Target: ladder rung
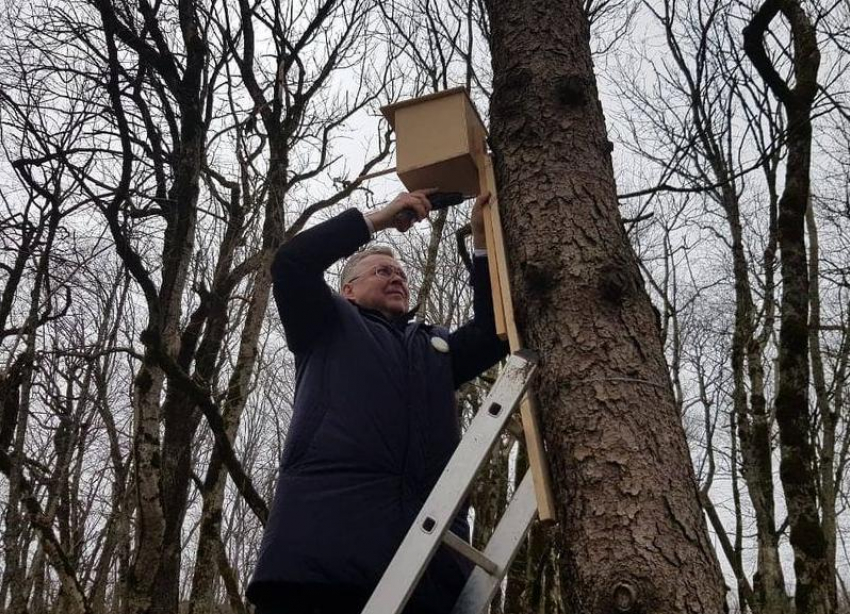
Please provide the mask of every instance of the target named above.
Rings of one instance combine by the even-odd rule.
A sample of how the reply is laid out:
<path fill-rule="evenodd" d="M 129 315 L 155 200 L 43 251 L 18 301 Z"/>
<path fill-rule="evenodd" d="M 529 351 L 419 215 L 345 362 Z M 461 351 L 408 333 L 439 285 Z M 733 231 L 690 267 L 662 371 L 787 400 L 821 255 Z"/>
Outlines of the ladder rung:
<path fill-rule="evenodd" d="M 450 531 L 447 531 L 443 537 L 443 542 L 448 546 L 460 554 L 491 575 L 496 576 L 500 575 L 501 571 L 498 565 L 485 556 L 484 554 Z"/>

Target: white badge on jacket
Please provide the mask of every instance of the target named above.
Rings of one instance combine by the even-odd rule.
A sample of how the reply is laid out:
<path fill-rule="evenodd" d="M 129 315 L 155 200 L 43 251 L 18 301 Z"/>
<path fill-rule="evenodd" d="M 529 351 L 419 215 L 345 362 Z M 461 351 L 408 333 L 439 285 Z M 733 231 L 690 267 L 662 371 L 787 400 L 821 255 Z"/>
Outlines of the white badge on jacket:
<path fill-rule="evenodd" d="M 442 353 L 446 353 L 449 352 L 449 345 L 446 340 L 441 337 L 437 336 L 433 336 L 430 341 L 435 350 Z"/>

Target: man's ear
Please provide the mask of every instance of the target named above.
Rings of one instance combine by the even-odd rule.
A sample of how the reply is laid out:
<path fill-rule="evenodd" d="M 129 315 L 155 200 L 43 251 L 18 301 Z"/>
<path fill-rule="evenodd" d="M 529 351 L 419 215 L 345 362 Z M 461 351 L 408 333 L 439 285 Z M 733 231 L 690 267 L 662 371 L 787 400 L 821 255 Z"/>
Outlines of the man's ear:
<path fill-rule="evenodd" d="M 345 283 L 342 287 L 341 294 L 344 298 L 349 299 L 354 299 L 353 285 L 350 283 Z"/>

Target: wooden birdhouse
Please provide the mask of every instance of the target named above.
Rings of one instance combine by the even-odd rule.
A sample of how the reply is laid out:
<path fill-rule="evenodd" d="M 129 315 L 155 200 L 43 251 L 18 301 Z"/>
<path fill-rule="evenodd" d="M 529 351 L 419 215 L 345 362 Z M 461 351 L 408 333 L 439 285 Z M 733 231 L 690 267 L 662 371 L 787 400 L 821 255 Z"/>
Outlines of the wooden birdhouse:
<path fill-rule="evenodd" d="M 407 189 L 412 190 L 435 187 L 444 192 L 461 192 L 468 195 L 479 193 L 479 171 L 476 162 L 486 151 L 486 130 L 465 89 L 459 87 L 386 106 L 380 109 L 396 132 L 396 173 Z"/>

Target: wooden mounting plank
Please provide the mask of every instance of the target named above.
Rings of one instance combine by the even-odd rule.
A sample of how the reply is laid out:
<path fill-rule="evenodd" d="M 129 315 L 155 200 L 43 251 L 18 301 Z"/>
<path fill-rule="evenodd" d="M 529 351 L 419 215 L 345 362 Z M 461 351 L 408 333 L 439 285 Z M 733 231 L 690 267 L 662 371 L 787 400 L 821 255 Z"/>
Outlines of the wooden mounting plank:
<path fill-rule="evenodd" d="M 493 237 L 492 243 L 488 243 L 488 257 L 494 257 L 497 264 L 498 281 L 501 290 L 502 302 L 502 307 L 504 314 L 508 340 L 512 353 L 522 348 L 522 344 L 515 321 L 512 300 L 511 286 L 510 282 L 508 264 L 502 231 L 502 227 L 497 196 L 494 190 L 491 194 L 490 208 Z M 489 176 L 494 185 L 492 163 L 488 158 L 485 169 L 481 173 Z"/>
<path fill-rule="evenodd" d="M 493 247 L 496 241 L 492 205 L 495 201 L 495 184 L 493 174 L 485 171 L 489 166 L 492 172 L 492 165 L 487 154 L 483 154 L 476 159 L 479 170 L 480 193 L 490 192 L 491 197 L 490 202 L 483 209 L 486 243 L 488 250 L 488 265 L 490 276 L 496 331 L 497 335 L 503 340 L 508 338 L 508 332 L 504 307 L 504 298 L 501 284 L 500 265 L 497 252 Z M 514 349 L 513 344 L 510 349 Z"/>
<path fill-rule="evenodd" d="M 485 225 L 492 286 L 499 289 L 498 298 L 494 290 L 494 309 L 497 315 L 497 334 L 499 330 L 499 313 L 501 312 L 511 351 L 515 352 L 523 347 L 514 317 L 508 265 L 502 230 L 502 226 L 498 204 L 492 161 L 488 155 L 479 158 L 479 174 L 481 178 L 482 190 L 486 189 L 491 195 L 490 203 L 485 209 Z M 539 519 L 544 522 L 552 522 L 556 520 L 556 511 L 551 484 L 551 478 L 536 407 L 532 397 L 527 395 L 522 402 L 520 409 L 529 463 L 534 483 L 537 502 Z"/>
<path fill-rule="evenodd" d="M 543 442 L 536 405 L 532 397 L 527 395 L 523 399 L 520 410 L 525 437 L 529 466 L 532 473 L 537 501 L 539 519 L 543 522 L 555 522 L 557 516 L 554 498 L 552 493 L 551 476 Z"/>

